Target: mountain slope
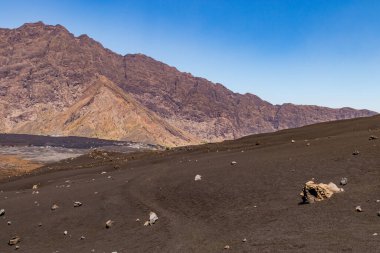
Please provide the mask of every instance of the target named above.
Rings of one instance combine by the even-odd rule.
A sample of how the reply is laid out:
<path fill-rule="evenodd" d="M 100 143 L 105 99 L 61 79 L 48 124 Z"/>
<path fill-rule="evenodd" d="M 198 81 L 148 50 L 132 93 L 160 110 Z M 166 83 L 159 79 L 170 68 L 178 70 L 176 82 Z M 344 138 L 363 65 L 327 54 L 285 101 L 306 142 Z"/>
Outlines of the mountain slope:
<path fill-rule="evenodd" d="M 99 138 L 105 138 L 117 140 L 127 140 L 150 143 L 162 143 L 172 146 L 200 142 L 195 138 L 190 138 L 184 135 L 180 130 L 173 127 L 168 124 L 153 113 L 147 110 L 117 86 L 103 76 L 99 76 L 89 87 L 78 101 L 62 112 L 54 111 L 49 111 L 38 116 L 36 120 L 29 122 L 14 130 L 17 133 L 47 134 L 94 137 Z"/>
<path fill-rule="evenodd" d="M 243 95 L 232 92 L 220 84 L 215 84 L 204 79 L 195 77 L 141 54 L 121 56 L 110 51 L 86 35 L 75 37 L 60 25 L 52 26 L 39 22 L 24 25 L 16 29 L 0 29 L 0 116 L 4 119 L 0 123 L 0 132 L 18 132 L 48 134 L 74 134 L 114 139 L 121 138 L 130 138 L 167 145 L 178 145 L 236 138 L 255 133 L 269 132 L 292 127 L 297 127 L 318 122 L 374 115 L 376 113 L 366 110 L 356 110 L 349 108 L 335 109 L 313 106 L 299 106 L 290 104 L 273 105 L 252 94 Z M 107 88 L 108 99 L 106 110 L 102 107 L 104 118 L 94 116 L 101 111 L 96 105 L 87 108 L 95 111 L 77 114 L 84 118 L 74 120 L 89 125 L 85 127 L 75 123 L 64 124 L 62 119 L 82 108 L 78 104 L 94 84 L 97 75 L 102 76 L 119 88 L 116 96 Z M 120 97 L 122 93 L 128 95 L 128 102 L 132 99 L 144 116 L 138 118 L 136 113 L 133 124 L 119 118 L 130 113 L 125 103 L 112 103 L 110 99 Z M 154 121 L 147 121 L 148 115 L 154 115 Z M 118 117 L 107 116 L 107 109 Z M 117 130 L 111 129 L 112 124 Z"/>

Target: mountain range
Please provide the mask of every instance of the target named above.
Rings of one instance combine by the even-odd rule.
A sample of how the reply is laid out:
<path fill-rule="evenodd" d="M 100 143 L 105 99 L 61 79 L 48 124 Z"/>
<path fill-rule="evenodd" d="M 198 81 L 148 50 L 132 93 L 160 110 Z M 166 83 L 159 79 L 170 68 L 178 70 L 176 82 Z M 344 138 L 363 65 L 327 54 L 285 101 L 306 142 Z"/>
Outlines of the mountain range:
<path fill-rule="evenodd" d="M 378 113 L 367 110 L 357 110 L 350 108 L 333 109 L 319 106 L 286 104 L 274 105 L 252 94 L 240 94 L 232 92 L 221 84 L 209 81 L 178 70 L 143 54 L 128 54 L 124 56 L 114 53 L 86 35 L 75 36 L 61 25 L 46 25 L 41 22 L 25 24 L 15 29 L 0 29 L 0 118 L 0 133 L 20 133 L 44 135 L 70 135 L 117 140 L 125 140 L 175 146 L 234 139 L 251 134 L 269 132 L 321 122 L 370 116 Z"/>

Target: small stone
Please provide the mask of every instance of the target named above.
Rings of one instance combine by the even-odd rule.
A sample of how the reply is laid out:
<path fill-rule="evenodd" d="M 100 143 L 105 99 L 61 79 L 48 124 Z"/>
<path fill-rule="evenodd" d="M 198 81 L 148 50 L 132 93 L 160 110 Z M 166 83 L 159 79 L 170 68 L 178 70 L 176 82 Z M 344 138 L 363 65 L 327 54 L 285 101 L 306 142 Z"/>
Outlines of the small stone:
<path fill-rule="evenodd" d="M 78 201 L 75 201 L 74 203 L 74 207 L 78 207 L 82 206 L 82 203 Z"/>
<path fill-rule="evenodd" d="M 157 214 L 151 211 L 149 215 L 149 221 L 150 225 L 153 225 L 158 219 L 158 218 Z"/>
<path fill-rule="evenodd" d="M 358 212 L 363 212 L 362 208 L 360 207 L 362 206 L 356 206 L 355 210 Z"/>
<path fill-rule="evenodd" d="M 228 246 L 227 244 L 224 248 L 225 250 L 229 250 L 230 248 L 229 244 Z"/>
<path fill-rule="evenodd" d="M 202 175 L 197 174 L 199 175 L 196 175 L 194 180 L 196 181 L 200 181 L 202 179 L 201 176 Z"/>
<path fill-rule="evenodd" d="M 11 237 L 13 238 L 9 240 L 8 244 L 12 246 L 13 245 L 15 245 L 21 241 L 21 238 L 18 236 L 13 236 L 15 237 Z"/>
<path fill-rule="evenodd" d="M 295 140 L 291 140 L 291 143 L 295 143 Z"/>
<path fill-rule="evenodd" d="M 380 218 L 380 211 L 378 211 L 377 214 Z"/>
<path fill-rule="evenodd" d="M 106 223 L 106 228 L 108 229 L 113 226 L 114 221 L 110 220 L 109 219 Z"/>
<path fill-rule="evenodd" d="M 7 224 L 9 226 L 12 224 L 11 221 L 8 221 Z"/>
<path fill-rule="evenodd" d="M 374 140 L 378 139 L 378 137 L 373 135 L 369 137 L 369 140 Z"/>
<path fill-rule="evenodd" d="M 243 242 L 247 242 L 247 239 L 245 238 L 241 241 Z"/>
<path fill-rule="evenodd" d="M 377 203 L 380 203 L 380 200 L 376 200 Z"/>
<path fill-rule="evenodd" d="M 140 222 L 140 219 L 138 218 L 137 217 L 136 222 Z"/>
<path fill-rule="evenodd" d="M 232 165 L 236 165 L 238 163 L 236 161 L 232 161 L 231 164 Z"/>
<path fill-rule="evenodd" d="M 53 209 L 53 211 L 59 208 L 60 207 L 56 204 L 53 204 L 51 208 L 52 211 Z"/>
<path fill-rule="evenodd" d="M 146 226 L 150 225 L 149 221 L 145 221 L 144 224 L 144 226 Z"/>
<path fill-rule="evenodd" d="M 80 239 L 81 240 L 85 240 L 85 236 L 81 236 Z"/>
<path fill-rule="evenodd" d="M 6 215 L 5 214 L 5 209 L 0 209 L 0 216 Z"/>
<path fill-rule="evenodd" d="M 308 143 L 307 142 L 306 146 L 310 146 L 312 144 Z"/>
<path fill-rule="evenodd" d="M 42 223 L 40 223 L 39 222 L 38 227 L 42 227 Z"/>
<path fill-rule="evenodd" d="M 343 177 L 340 181 L 340 185 L 344 186 L 345 185 L 348 183 L 348 179 L 344 177 L 344 179 Z"/>
<path fill-rule="evenodd" d="M 102 175 L 108 173 L 104 171 L 100 173 Z"/>
<path fill-rule="evenodd" d="M 355 156 L 360 154 L 361 153 L 357 150 L 355 150 L 352 154 L 352 155 L 356 155 Z"/>
<path fill-rule="evenodd" d="M 38 189 L 38 185 L 36 184 L 37 185 L 33 185 L 32 189 L 34 190 Z"/>
<path fill-rule="evenodd" d="M 17 245 L 15 246 L 15 250 L 17 250 L 21 247 L 18 245 Z"/>
<path fill-rule="evenodd" d="M 374 233 L 373 236 L 377 236 L 378 234 L 379 233 Z"/>
<path fill-rule="evenodd" d="M 69 232 L 65 230 L 63 233 L 65 235 L 69 234 L 67 233 Z"/>

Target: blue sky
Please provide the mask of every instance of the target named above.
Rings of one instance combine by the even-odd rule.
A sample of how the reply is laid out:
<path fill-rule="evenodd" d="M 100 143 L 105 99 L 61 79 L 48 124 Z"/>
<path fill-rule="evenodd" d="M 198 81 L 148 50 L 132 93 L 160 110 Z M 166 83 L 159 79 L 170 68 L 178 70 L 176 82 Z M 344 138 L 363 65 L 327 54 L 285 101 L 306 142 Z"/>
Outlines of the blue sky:
<path fill-rule="evenodd" d="M 366 108 L 380 112 L 380 1 L 373 0 L 209 0 L 179 1 L 172 0 L 96 1 L 64 0 L 60 1 L 18 0 L 7 1 L 0 0 L 0 27 L 15 28 L 26 22 L 42 21 L 48 24 L 62 24 L 76 35 L 87 34 L 108 48 L 120 54 L 135 53 L 143 53 L 193 75 L 204 77 L 212 81 L 221 83 L 233 91 L 241 93 L 253 93 L 274 104 L 289 102 L 300 104 L 313 104 L 334 107 L 350 106 L 356 108 Z"/>

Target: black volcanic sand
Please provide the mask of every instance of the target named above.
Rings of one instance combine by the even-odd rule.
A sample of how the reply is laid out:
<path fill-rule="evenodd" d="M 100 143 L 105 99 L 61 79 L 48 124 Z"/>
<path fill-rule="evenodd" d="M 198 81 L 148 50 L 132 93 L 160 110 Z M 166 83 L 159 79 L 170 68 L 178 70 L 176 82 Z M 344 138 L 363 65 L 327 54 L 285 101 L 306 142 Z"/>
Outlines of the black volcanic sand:
<path fill-rule="evenodd" d="M 19 235 L 21 239 L 19 252 L 37 253 L 46 252 L 94 252 L 314 252 L 380 252 L 380 219 L 377 215 L 380 205 L 376 200 L 380 199 L 380 140 L 369 140 L 370 135 L 380 135 L 380 116 L 375 117 L 321 124 L 269 134 L 256 135 L 234 141 L 172 150 L 164 152 L 147 152 L 130 155 L 115 154 L 99 155 L 96 159 L 86 156 L 47 167 L 31 175 L 0 184 L 0 207 L 6 210 L 5 216 L 0 217 L 0 252 L 13 252 L 15 247 L 6 245 L 13 235 Z M 329 200 L 307 205 L 300 205 L 300 192 L 304 183 L 314 177 L 320 182 L 339 182 L 342 177 L 349 178 L 344 193 L 336 194 Z M 148 219 L 149 211 L 155 211 L 160 219 L 152 226 L 144 227 L 143 222 Z M 39 194 L 32 194 L 32 184 L 40 184 Z M 110 219 L 116 222 L 110 229 L 105 229 L 105 222 Z M 84 206 L 73 208 L 73 201 L 81 201 Z M 202 181 L 193 181 L 196 174 L 202 175 Z M 52 212 L 50 207 L 55 203 L 60 207 Z M 364 210 L 360 213 L 354 210 L 358 204 Z M 361 153 L 356 156 L 351 154 L 357 149 Z M 224 245 L 229 245 L 231 250 L 224 250 Z M 237 161 L 233 167 L 230 161 Z M 66 229 L 69 235 L 63 235 Z"/>

